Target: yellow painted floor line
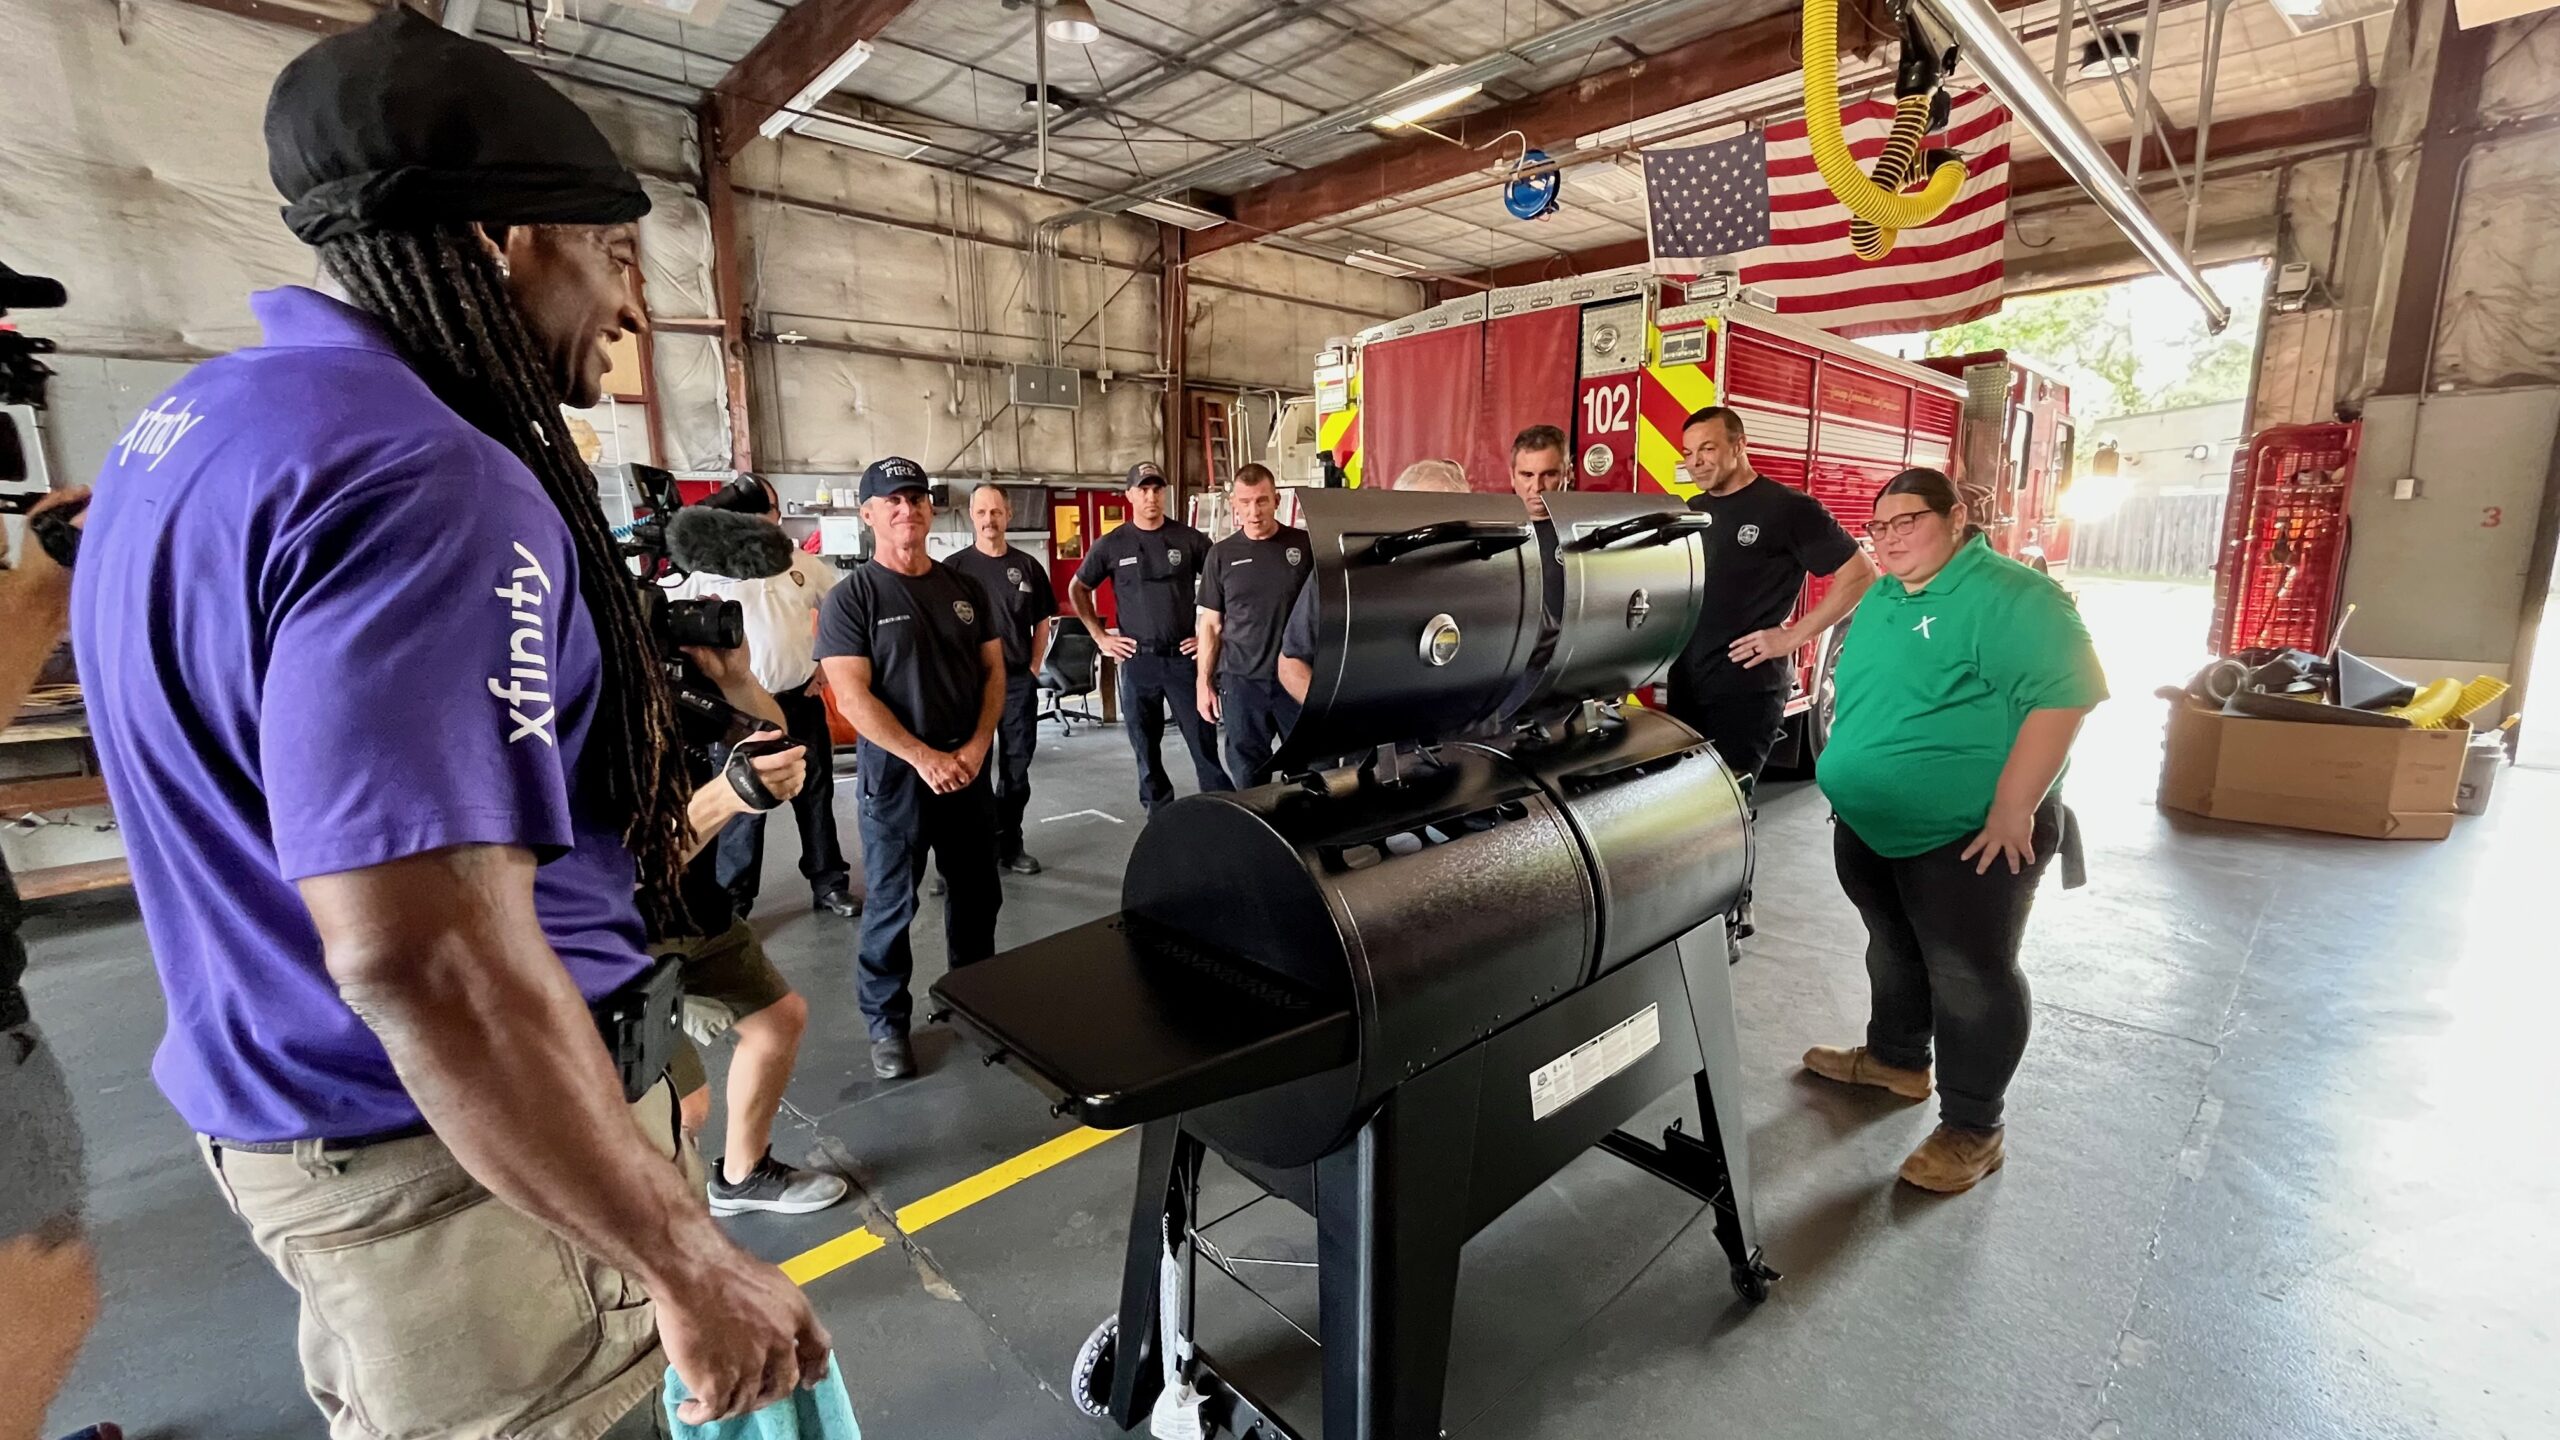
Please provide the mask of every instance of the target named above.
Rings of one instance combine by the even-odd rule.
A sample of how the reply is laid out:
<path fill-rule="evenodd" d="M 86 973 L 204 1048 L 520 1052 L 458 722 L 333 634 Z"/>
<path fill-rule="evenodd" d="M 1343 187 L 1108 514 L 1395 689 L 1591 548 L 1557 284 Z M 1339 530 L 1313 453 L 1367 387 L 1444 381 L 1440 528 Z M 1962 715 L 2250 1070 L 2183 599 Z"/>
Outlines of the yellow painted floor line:
<path fill-rule="evenodd" d="M 898 1227 L 911 1235 L 1095 1148 L 1124 1131 L 1080 1128 L 909 1204 L 895 1213 Z M 797 1284 L 804 1286 L 885 1247 L 884 1239 L 867 1229 L 857 1229 L 814 1247 L 782 1263 L 781 1270 Z"/>

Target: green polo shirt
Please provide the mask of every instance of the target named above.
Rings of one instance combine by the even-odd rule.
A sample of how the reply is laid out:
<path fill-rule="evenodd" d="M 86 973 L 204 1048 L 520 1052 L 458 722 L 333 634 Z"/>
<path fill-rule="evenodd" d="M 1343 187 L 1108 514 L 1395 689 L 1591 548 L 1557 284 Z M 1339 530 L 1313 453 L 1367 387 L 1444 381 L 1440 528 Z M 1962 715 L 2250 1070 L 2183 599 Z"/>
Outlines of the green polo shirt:
<path fill-rule="evenodd" d="M 2024 718 L 2034 710 L 2092 707 L 2107 697 L 2105 679 L 2084 625 L 2070 597 L 2049 577 L 1996 553 L 1977 535 L 1916 593 L 1891 576 L 1880 576 L 1857 606 L 1838 661 L 1835 723 L 1818 765 L 1818 779 L 1838 818 L 1876 853 L 1895 858 L 1915 856 L 1978 833 L 1987 816 L 2003 768 Z"/>

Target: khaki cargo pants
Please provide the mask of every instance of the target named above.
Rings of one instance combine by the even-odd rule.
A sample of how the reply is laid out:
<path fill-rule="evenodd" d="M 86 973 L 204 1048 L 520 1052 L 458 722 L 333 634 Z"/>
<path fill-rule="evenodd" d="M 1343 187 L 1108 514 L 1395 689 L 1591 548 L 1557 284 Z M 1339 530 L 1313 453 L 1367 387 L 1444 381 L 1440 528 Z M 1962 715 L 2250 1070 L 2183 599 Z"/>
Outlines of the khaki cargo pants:
<path fill-rule="evenodd" d="M 198 1140 L 210 1170 L 258 1248 L 300 1296 L 299 1352 L 307 1390 L 327 1421 L 332 1440 L 594 1440 L 664 1433 L 649 1421 L 666 1367 L 649 1298 L 636 1279 L 583 1254 L 482 1188 L 433 1135 L 346 1150 L 305 1142 L 291 1155 L 249 1153 Z M 678 1135 L 672 1089 L 663 1081 L 633 1106 L 634 1119 L 662 1153 L 682 1164 L 698 1192 L 703 1179 L 698 1159 Z"/>

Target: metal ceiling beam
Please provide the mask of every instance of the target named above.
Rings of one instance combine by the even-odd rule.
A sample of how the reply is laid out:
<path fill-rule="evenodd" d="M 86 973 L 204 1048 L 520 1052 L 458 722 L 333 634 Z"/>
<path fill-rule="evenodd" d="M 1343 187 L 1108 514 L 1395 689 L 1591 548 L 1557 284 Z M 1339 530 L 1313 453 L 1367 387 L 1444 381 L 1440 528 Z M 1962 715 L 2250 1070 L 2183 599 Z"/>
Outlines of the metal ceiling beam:
<path fill-rule="evenodd" d="M 1147 199 L 1193 187 L 1216 188 L 1267 164 L 1259 152 L 1287 153 L 1340 136 L 1395 108 L 1453 88 L 1527 70 L 1585 49 L 1617 33 L 1667 19 L 1697 8 L 1704 0 L 1632 0 L 1602 13 L 1526 37 L 1512 45 L 1438 73 L 1420 76 L 1348 106 L 1343 106 L 1263 137 L 1256 146 L 1238 146 L 1160 177 L 1153 185 L 1111 197 L 1094 208 L 1108 214 Z M 1193 256 L 1254 236 L 1240 234 L 1229 241 L 1226 226 L 1190 242 Z M 1368 161 L 1372 152 L 1365 152 L 1347 163 Z M 1254 222 L 1258 230 L 1283 228 Z"/>
<path fill-rule="evenodd" d="M 2294 108 L 2217 121 L 2214 133 L 2214 156 L 2217 162 L 2236 162 L 2248 156 L 2363 139 L 2370 131 L 2373 97 L 2368 91 Z M 1557 259 L 1514 262 L 1466 277 L 1496 288 L 1612 269 L 1649 260 L 1648 241 L 1639 236 L 1575 252 Z M 2010 172 L 2012 201 L 2080 188 L 2059 163 L 2046 155 L 2013 162 Z M 2170 147 L 2183 163 L 2193 157 L 2194 134 L 2183 128 L 2171 132 Z M 2127 148 L 2122 143 L 2109 148 L 2110 157 L 2121 163 Z M 2155 159 L 2160 152 L 2156 143 L 2145 148 Z M 2155 176 L 2154 185 L 2167 185 L 2166 176 Z"/>
<path fill-rule="evenodd" d="M 1792 10 L 1703 36 L 1649 57 L 1516 102 L 1478 111 L 1433 126 L 1455 144 L 1429 136 L 1400 139 L 1236 193 L 1233 224 L 1203 233 L 1192 242 L 1192 258 L 1485 171 L 1490 158 L 1474 147 L 1509 130 L 1521 130 L 1535 146 L 1632 123 L 1799 71 L 1800 15 Z M 1992 0 L 1997 9 L 2022 10 L 2031 0 Z M 1456 77 L 1441 76 L 1434 83 L 1448 86 Z"/>
<path fill-rule="evenodd" d="M 759 126 L 858 42 L 872 40 L 909 7 L 913 0 L 800 0 L 715 85 L 709 102 L 720 108 L 720 159 L 732 159 L 757 135 Z"/>

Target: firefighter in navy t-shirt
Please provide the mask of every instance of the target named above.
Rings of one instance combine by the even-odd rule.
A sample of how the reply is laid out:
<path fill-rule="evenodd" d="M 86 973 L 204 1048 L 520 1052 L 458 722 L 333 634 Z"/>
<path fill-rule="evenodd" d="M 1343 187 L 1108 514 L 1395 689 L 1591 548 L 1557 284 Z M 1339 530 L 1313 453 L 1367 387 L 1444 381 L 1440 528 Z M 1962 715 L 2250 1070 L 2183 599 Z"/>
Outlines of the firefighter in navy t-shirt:
<path fill-rule="evenodd" d="M 1157 464 L 1144 461 L 1130 469 L 1125 487 L 1130 520 L 1094 542 L 1068 588 L 1074 609 L 1101 651 L 1118 662 L 1121 716 L 1136 758 L 1142 805 L 1150 812 L 1175 796 L 1161 758 L 1161 739 L 1168 707 L 1189 749 L 1202 792 L 1234 789 L 1220 765 L 1210 722 L 1197 710 L 1195 588 L 1210 546 L 1205 534 L 1165 516 L 1166 479 Z M 1113 586 L 1119 614 L 1118 631 L 1106 631 L 1095 605 L 1095 591 L 1107 582 Z"/>
<path fill-rule="evenodd" d="M 1276 673 L 1282 629 L 1311 570 L 1311 547 L 1306 531 L 1279 524 L 1277 478 L 1262 464 L 1246 464 L 1238 469 L 1230 491 L 1230 506 L 1240 528 L 1211 546 L 1197 595 L 1199 663 L 1197 706 L 1202 716 L 1223 722 L 1228 775 L 1239 788 L 1256 786 L 1268 779 L 1269 762 L 1296 719 L 1300 705 L 1282 687 Z"/>
<path fill-rule="evenodd" d="M 1708 739 L 1737 778 L 1752 784 L 1772 752 L 1791 687 L 1791 656 L 1851 612 L 1874 578 L 1874 570 L 1856 543 L 1820 503 L 1802 491 L 1760 477 L 1748 462 L 1742 418 L 1730 409 L 1713 406 L 1690 415 L 1683 430 L 1687 474 L 1702 490 L 1688 505 L 1716 521 L 1704 537 L 1707 559 L 1701 618 L 1683 655 L 1673 663 L 1668 711 Z M 1810 575 L 1827 576 L 1831 582 L 1820 600 L 1791 626 L 1787 621 Z"/>
<path fill-rule="evenodd" d="M 874 556 L 829 593 L 819 618 L 817 653 L 828 683 L 861 736 L 857 748 L 858 815 L 866 888 L 859 947 L 859 1001 L 870 1033 L 875 1073 L 886 1080 L 913 1075 L 910 931 L 928 851 L 946 882 L 945 925 L 948 963 L 953 969 L 990 956 L 1000 901 L 994 797 L 985 768 L 1005 698 L 1006 667 L 992 604 L 975 580 L 931 559 L 924 545 L 934 511 L 926 478 L 914 462 L 893 456 L 870 465 L 860 484 L 861 513 L 874 538 Z"/>

